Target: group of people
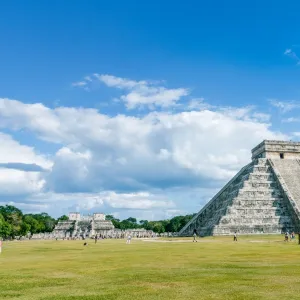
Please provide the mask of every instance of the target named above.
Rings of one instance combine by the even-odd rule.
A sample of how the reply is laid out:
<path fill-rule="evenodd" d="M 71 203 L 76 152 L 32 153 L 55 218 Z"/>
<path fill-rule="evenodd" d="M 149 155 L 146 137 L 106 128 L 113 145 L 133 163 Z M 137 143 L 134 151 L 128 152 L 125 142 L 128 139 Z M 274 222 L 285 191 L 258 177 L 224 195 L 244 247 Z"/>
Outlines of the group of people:
<path fill-rule="evenodd" d="M 285 242 L 288 242 L 290 238 L 290 241 L 293 241 L 295 238 L 295 233 L 293 232 L 289 234 L 289 232 L 286 232 L 285 235 Z"/>
<path fill-rule="evenodd" d="M 127 239 L 126 244 L 130 244 L 131 242 L 131 238 L 132 238 L 130 234 L 127 236 Z M 96 235 L 94 238 L 95 244 L 96 244 L 98 240 L 98 236 Z"/>
<path fill-rule="evenodd" d="M 131 237 L 132 239 L 131 235 L 128 235 L 127 237 L 126 244 L 131 244 Z M 96 245 L 99 238 L 101 238 L 101 239 L 104 238 L 100 236 L 100 237 L 97 236 L 97 234 L 94 238 L 94 241 Z M 85 241 L 83 245 L 85 246 L 88 246 L 88 243 L 86 242 Z"/>
<path fill-rule="evenodd" d="M 197 242 L 197 237 L 198 233 L 197 235 L 197 231 L 198 230 L 194 229 L 193 234 L 193 242 Z M 233 241 L 237 241 L 237 232 L 234 233 L 234 237 Z"/>

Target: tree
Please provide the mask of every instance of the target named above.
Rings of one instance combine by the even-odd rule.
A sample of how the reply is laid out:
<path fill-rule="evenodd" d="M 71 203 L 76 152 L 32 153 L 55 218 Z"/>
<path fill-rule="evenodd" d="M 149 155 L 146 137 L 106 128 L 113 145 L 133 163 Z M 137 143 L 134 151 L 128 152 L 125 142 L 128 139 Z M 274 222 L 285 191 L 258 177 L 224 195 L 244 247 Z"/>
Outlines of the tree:
<path fill-rule="evenodd" d="M 5 206 L 0 206 L 0 212 L 4 218 L 6 223 L 10 224 L 11 229 L 11 233 L 10 234 L 13 238 L 18 235 L 20 235 L 21 231 L 22 219 L 23 216 L 22 211 L 11 205 L 7 205 Z"/>
<path fill-rule="evenodd" d="M 136 218 L 130 217 L 127 219 L 126 218 L 127 221 L 132 223 L 136 224 L 137 222 Z"/>
<path fill-rule="evenodd" d="M 105 218 L 106 220 L 110 220 L 111 221 L 115 219 L 113 215 L 106 215 Z"/>
<path fill-rule="evenodd" d="M 148 225 L 149 222 L 146 220 L 140 220 L 139 222 L 141 227 L 145 229 L 147 229 Z"/>
<path fill-rule="evenodd" d="M 24 222 L 23 222 L 20 227 L 19 234 L 21 236 L 26 236 L 30 231 L 31 226 L 28 224 Z"/>
<path fill-rule="evenodd" d="M 38 221 L 31 215 L 25 215 L 23 219 L 25 223 L 29 225 L 30 227 L 30 229 L 29 229 L 32 234 L 38 233 L 40 228 L 40 225 Z"/>
<path fill-rule="evenodd" d="M 57 219 L 57 222 L 62 221 L 68 221 L 69 219 L 69 217 L 65 215 L 63 215 Z"/>
<path fill-rule="evenodd" d="M 165 228 L 162 222 L 158 221 L 160 222 L 155 222 L 154 226 L 153 227 L 153 231 L 158 233 L 162 233 L 165 232 Z"/>
<path fill-rule="evenodd" d="M 8 205 L 4 206 L 0 206 L 0 212 L 6 220 L 11 216 L 13 215 L 22 216 L 22 211 L 15 207 L 11 205 Z"/>
<path fill-rule="evenodd" d="M 10 224 L 6 222 L 2 214 L 0 214 L 0 237 L 5 238 L 9 238 L 7 237 L 11 236 L 12 229 Z"/>

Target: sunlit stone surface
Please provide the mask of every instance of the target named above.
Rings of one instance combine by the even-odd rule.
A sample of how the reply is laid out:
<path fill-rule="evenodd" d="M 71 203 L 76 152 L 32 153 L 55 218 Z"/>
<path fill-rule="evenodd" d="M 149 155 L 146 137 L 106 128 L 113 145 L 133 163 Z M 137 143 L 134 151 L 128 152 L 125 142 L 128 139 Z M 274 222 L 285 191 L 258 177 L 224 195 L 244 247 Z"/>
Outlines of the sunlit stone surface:
<path fill-rule="evenodd" d="M 185 227 L 178 233 L 183 236 L 191 236 L 195 228 L 200 235 L 229 235 L 237 232 L 240 234 L 272 234 L 281 233 L 287 231 L 299 231 L 300 209 L 300 143 L 293 142 L 273 141 L 266 140 L 257 146 L 252 150 L 252 162 L 247 165 L 238 172 L 236 176 L 223 187 L 220 192 L 216 194 Z"/>

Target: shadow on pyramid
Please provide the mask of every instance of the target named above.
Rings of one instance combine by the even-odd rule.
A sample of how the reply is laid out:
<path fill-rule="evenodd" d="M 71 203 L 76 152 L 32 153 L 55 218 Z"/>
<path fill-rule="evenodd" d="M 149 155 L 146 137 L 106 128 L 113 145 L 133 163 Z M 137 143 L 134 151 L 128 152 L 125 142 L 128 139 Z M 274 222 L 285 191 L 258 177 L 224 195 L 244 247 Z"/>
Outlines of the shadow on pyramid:
<path fill-rule="evenodd" d="M 182 236 L 192 236 L 195 228 L 200 236 L 217 235 L 231 235 L 236 232 L 239 234 L 280 234 L 287 231 L 292 232 L 300 232 L 300 143 L 293 142 L 275 141 L 265 140 L 252 150 L 252 162 L 241 169 L 195 216 L 190 222 L 183 227 L 179 233 Z"/>

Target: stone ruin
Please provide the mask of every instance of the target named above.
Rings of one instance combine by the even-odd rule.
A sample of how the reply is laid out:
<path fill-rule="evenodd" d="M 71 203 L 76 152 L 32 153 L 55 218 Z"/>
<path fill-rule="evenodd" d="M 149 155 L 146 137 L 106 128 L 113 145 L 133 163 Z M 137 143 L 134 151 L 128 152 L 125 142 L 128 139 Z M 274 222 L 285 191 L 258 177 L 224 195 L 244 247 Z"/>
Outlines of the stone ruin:
<path fill-rule="evenodd" d="M 252 162 L 245 166 L 200 210 L 190 222 L 183 227 L 179 233 L 182 236 L 191 236 L 196 228 L 198 234 L 202 236 L 215 235 L 231 235 L 236 232 L 239 234 L 279 234 L 288 231 L 300 232 L 300 142 L 289 142 L 265 140 L 252 150 Z"/>
<path fill-rule="evenodd" d="M 124 230 L 116 229 L 111 221 L 105 219 L 105 215 L 101 213 L 95 213 L 92 215 L 88 215 L 86 216 L 79 213 L 69 213 L 69 219 L 66 221 L 59 221 L 51 233 L 44 233 L 36 234 L 32 235 L 31 239 L 78 239 L 93 238 L 96 236 L 99 238 L 126 238 L 129 234 L 133 237 L 139 237 L 144 238 L 153 236 L 153 232 L 143 229 L 130 229 Z"/>

